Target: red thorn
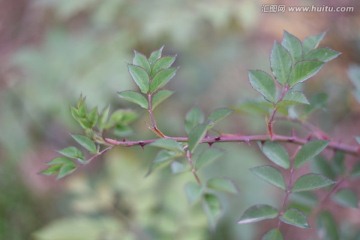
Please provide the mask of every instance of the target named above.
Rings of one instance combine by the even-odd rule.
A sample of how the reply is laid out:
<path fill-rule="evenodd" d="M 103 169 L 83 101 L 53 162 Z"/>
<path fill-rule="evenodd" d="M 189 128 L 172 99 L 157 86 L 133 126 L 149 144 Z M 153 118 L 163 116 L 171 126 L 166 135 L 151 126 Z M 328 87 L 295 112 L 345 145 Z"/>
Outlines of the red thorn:
<path fill-rule="evenodd" d="M 209 147 L 212 147 L 213 143 L 214 142 L 208 142 Z"/>

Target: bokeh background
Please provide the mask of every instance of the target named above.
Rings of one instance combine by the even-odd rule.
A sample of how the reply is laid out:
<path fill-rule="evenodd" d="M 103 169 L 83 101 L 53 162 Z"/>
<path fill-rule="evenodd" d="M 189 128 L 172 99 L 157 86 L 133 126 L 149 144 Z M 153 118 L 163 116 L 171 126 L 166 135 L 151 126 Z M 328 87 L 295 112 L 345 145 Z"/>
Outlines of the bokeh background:
<path fill-rule="evenodd" d="M 146 128 L 146 114 L 136 107 L 128 105 L 116 97 L 116 92 L 135 88 L 127 71 L 127 63 L 131 62 L 134 49 L 147 54 L 165 44 L 164 54 L 177 54 L 176 66 L 181 66 L 176 77 L 168 87 L 177 92 L 155 112 L 161 128 L 170 135 L 184 135 L 184 115 L 193 106 L 199 106 L 206 114 L 217 107 L 236 106 L 242 100 L 256 96 L 247 80 L 247 69 L 269 69 L 269 55 L 273 42 L 281 39 L 284 29 L 302 39 L 309 35 L 328 32 L 321 46 L 328 46 L 343 53 L 340 57 L 327 65 L 315 79 L 305 86 L 305 93 L 310 97 L 318 92 L 327 92 L 329 96 L 328 110 L 319 112 L 310 120 L 335 138 L 347 143 L 354 143 L 351 136 L 360 135 L 359 120 L 360 106 L 351 93 L 353 86 L 348 76 L 349 67 L 360 63 L 360 3 L 356 0 L 321 0 L 285 1 L 267 0 L 33 0 L 1 0 L 0 5 L 0 239 L 13 240 L 33 239 L 38 240 L 148 240 L 175 239 L 214 240 L 257 239 L 267 229 L 266 224 L 237 226 L 236 221 L 249 205 L 259 202 L 277 204 L 280 196 L 273 188 L 250 175 L 248 168 L 258 165 L 265 160 L 255 145 L 237 144 L 220 145 L 226 152 L 226 157 L 199 172 L 202 178 L 227 176 L 233 179 L 240 189 L 239 195 L 221 195 L 225 212 L 216 229 L 210 229 L 200 206 L 190 206 L 185 197 L 183 184 L 193 180 L 191 174 L 171 175 L 166 169 L 144 178 L 154 151 L 148 148 L 115 149 L 63 180 L 58 181 L 37 173 L 44 168 L 46 162 L 57 155 L 56 150 L 74 144 L 69 133 L 80 133 L 80 129 L 70 115 L 69 106 L 75 104 L 80 94 L 86 95 L 89 106 L 106 107 L 109 103 L 112 109 L 134 107 L 141 117 L 135 124 L 136 138 L 148 138 L 152 136 Z M 263 117 L 241 112 L 228 119 L 218 128 L 222 131 L 249 134 L 265 132 Z M 288 12 L 268 13 L 261 11 L 267 4 L 350 6 L 354 7 L 354 11 L 345 13 L 307 12 Z M 353 232 L 360 228 L 360 215 L 358 210 L 340 215 L 350 220 L 349 239 L 355 239 Z M 305 234 L 314 234 L 315 229 L 310 229 L 293 239 L 308 239 Z"/>

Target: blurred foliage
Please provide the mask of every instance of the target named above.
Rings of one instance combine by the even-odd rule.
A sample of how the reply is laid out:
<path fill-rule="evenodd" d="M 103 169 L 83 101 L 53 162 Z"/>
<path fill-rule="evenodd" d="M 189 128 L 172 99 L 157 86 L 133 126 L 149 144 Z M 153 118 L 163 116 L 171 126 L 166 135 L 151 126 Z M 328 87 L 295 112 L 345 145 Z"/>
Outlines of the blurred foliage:
<path fill-rule="evenodd" d="M 308 28 L 294 24 L 293 29 L 288 26 L 299 18 L 287 16 L 280 20 L 274 16 L 263 16 L 260 11 L 260 3 L 249 0 L 205 1 L 175 0 L 137 1 L 115 0 L 44 0 L 22 1 L 1 1 L 3 11 L 23 11 L 18 18 L 13 17 L 11 24 L 2 27 L 1 31 L 10 31 L 13 37 L 5 43 L 1 37 L 0 94 L 0 190 L 0 239 L 23 240 L 32 237 L 37 240 L 108 239 L 254 239 L 258 231 L 254 226 L 239 226 L 234 224 L 245 207 L 259 199 L 270 204 L 275 202 L 279 194 L 251 176 L 247 169 L 258 164 L 261 158 L 259 154 L 252 153 L 253 148 L 234 146 L 224 147 L 227 153 L 223 160 L 205 168 L 201 173 L 205 178 L 229 176 L 243 189 L 247 189 L 247 195 L 234 196 L 220 195 L 226 212 L 216 229 L 210 231 L 205 217 L 198 206 L 190 206 L 185 199 L 184 184 L 192 178 L 191 173 L 172 176 L 166 171 L 144 178 L 149 161 L 154 154 L 147 147 L 144 154 L 140 149 L 131 150 L 125 149 L 114 150 L 88 168 L 83 168 L 74 176 L 59 182 L 37 175 L 46 161 L 55 156 L 53 149 L 59 149 L 73 141 L 68 133 L 78 131 L 69 110 L 81 94 L 86 95 L 90 107 L 97 105 L 100 110 L 110 103 L 112 110 L 124 106 L 116 97 L 116 92 L 134 88 L 125 65 L 130 62 L 133 49 L 146 53 L 165 45 L 167 54 L 178 53 L 177 65 L 182 67 L 169 89 L 177 91 L 163 107 L 163 111 L 155 111 L 160 124 L 169 134 L 178 135 L 184 133 L 183 122 L 187 110 L 194 105 L 199 106 L 208 113 L 217 107 L 233 104 L 239 100 L 255 95 L 246 79 L 245 69 L 268 67 L 266 57 L 272 43 L 268 38 L 275 39 L 285 29 L 298 31 L 304 36 L 327 29 L 326 24 Z M 348 123 L 353 115 L 342 114 L 352 108 L 352 102 L 342 95 L 349 86 L 343 83 L 343 71 L 336 72 L 336 68 L 324 74 L 324 80 L 340 78 L 337 84 L 321 82 L 306 89 L 311 97 L 320 89 L 331 93 L 330 103 L 336 111 L 336 118 L 329 118 L 330 113 L 320 112 L 322 123 L 330 129 L 336 123 Z M 241 114 L 233 121 L 228 121 L 220 128 L 246 132 L 262 132 L 263 119 Z M 348 34 L 341 23 L 343 18 L 337 18 L 341 24 L 330 30 L 331 36 L 351 36 L 349 41 L 328 37 L 341 46 L 359 46 L 360 35 Z M 141 118 L 134 125 L 136 132 L 146 132 L 145 118 Z M 354 237 L 357 231 L 343 231 Z M 150 137 L 150 132 L 138 137 Z M 244 129 L 244 122 L 248 123 L 248 129 Z M 348 16 L 349 22 L 357 22 Z M 344 129 L 343 134 L 347 134 L 350 130 Z"/>

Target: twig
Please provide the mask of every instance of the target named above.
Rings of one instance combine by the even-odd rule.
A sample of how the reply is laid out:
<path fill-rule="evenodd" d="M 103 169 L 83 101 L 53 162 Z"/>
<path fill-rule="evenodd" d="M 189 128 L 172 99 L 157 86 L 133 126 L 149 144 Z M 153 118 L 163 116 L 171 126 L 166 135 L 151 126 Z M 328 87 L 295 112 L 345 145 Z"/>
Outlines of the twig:
<path fill-rule="evenodd" d="M 285 142 L 303 145 L 310 141 L 307 139 L 294 136 L 278 135 L 274 135 L 272 139 L 269 138 L 269 135 L 241 135 L 227 134 L 223 134 L 220 136 L 207 136 L 202 139 L 201 142 L 202 143 L 212 144 L 220 142 L 242 142 L 246 143 L 260 141 L 264 141 L 271 140 L 277 142 Z M 334 141 L 330 141 L 327 148 L 343 152 L 352 155 L 356 156 L 360 156 L 360 150 L 359 146 L 350 145 Z M 105 138 L 105 141 L 109 144 L 116 146 L 123 146 L 127 147 L 136 146 L 145 146 L 159 139 L 137 140 L 133 141 L 127 140 L 117 140 L 109 138 Z M 174 140 L 178 142 L 188 142 L 188 137 L 173 137 L 167 136 L 168 139 Z"/>

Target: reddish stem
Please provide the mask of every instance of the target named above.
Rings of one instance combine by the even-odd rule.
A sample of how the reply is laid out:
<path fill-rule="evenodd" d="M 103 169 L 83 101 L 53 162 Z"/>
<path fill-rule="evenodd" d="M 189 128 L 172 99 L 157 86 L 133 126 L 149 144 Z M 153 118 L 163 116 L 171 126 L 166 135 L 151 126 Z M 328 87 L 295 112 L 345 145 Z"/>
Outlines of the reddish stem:
<path fill-rule="evenodd" d="M 270 140 L 268 135 L 239 135 L 227 134 L 223 134 L 220 136 L 207 136 L 202 139 L 201 143 L 213 144 L 219 142 L 242 142 L 246 143 L 260 141 L 265 141 Z M 127 140 L 117 140 L 109 138 L 105 138 L 106 143 L 113 145 L 129 147 L 134 146 L 144 146 L 153 142 L 159 139 L 137 140 L 133 141 Z M 333 141 L 330 141 L 327 148 L 343 152 L 352 155 L 356 156 L 360 156 L 359 147 Z M 302 138 L 295 136 L 277 135 L 273 135 L 272 141 L 294 143 L 294 144 L 303 145 L 310 141 L 308 139 Z M 171 137 L 167 136 L 167 138 L 172 139 L 179 142 L 188 142 L 189 139 L 186 137 Z"/>

